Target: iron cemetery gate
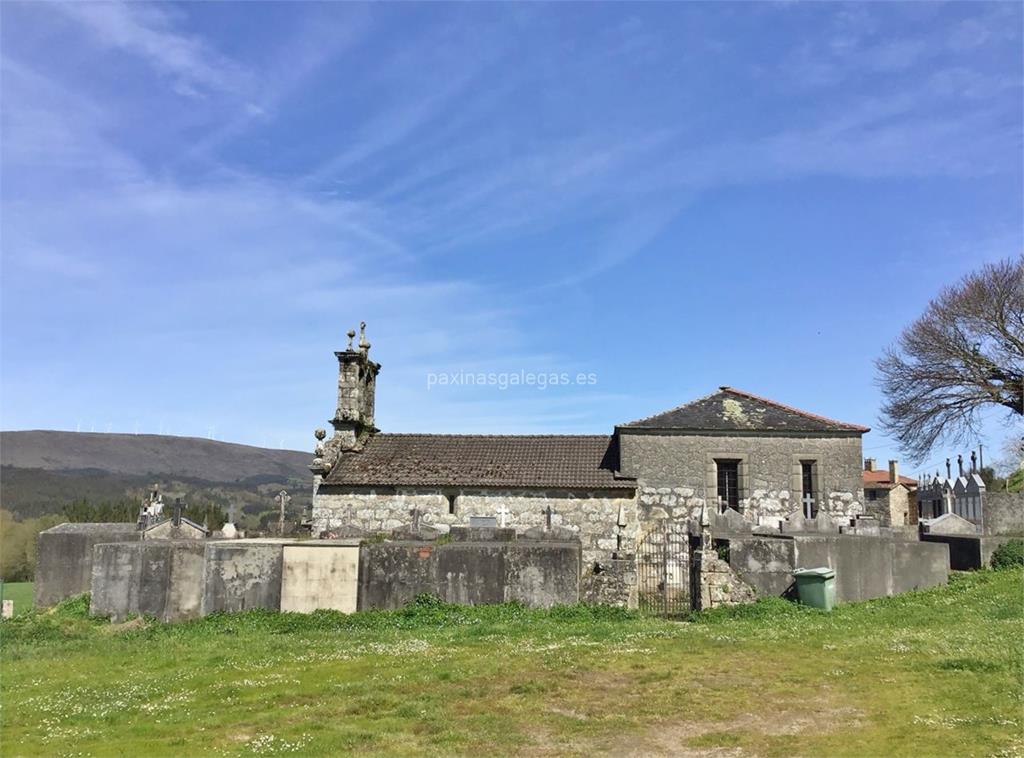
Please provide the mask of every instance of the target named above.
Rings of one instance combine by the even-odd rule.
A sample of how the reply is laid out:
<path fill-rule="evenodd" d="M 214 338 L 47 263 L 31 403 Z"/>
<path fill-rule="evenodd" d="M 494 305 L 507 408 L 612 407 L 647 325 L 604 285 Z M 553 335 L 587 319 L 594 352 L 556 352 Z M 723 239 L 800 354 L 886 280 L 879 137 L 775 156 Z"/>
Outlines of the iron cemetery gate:
<path fill-rule="evenodd" d="M 684 524 L 662 523 L 642 538 L 638 546 L 637 564 L 638 600 L 640 610 L 664 616 L 683 616 L 691 610 L 692 584 L 690 537 Z"/>

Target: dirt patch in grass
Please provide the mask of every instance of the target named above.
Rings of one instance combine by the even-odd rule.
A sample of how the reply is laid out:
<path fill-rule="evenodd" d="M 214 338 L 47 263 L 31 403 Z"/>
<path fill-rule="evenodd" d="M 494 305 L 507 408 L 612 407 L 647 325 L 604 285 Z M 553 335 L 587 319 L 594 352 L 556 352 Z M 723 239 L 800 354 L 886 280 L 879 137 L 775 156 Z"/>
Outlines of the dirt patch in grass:
<path fill-rule="evenodd" d="M 818 732 L 828 730 L 828 726 L 849 728 L 857 725 L 863 715 L 856 709 L 848 707 L 829 707 L 816 703 L 813 710 L 790 708 L 772 712 L 754 711 L 744 713 L 735 718 L 719 721 L 704 721 L 666 720 L 648 727 L 645 731 L 624 737 L 615 744 L 609 745 L 607 751 L 618 755 L 639 757 L 644 756 L 758 756 L 760 751 L 749 744 L 765 737 L 799 734 L 811 730 Z"/>
<path fill-rule="evenodd" d="M 100 628 L 103 633 L 114 635 L 138 630 L 146 628 L 148 624 L 144 618 L 140 617 L 135 617 L 124 622 L 112 624 Z"/>

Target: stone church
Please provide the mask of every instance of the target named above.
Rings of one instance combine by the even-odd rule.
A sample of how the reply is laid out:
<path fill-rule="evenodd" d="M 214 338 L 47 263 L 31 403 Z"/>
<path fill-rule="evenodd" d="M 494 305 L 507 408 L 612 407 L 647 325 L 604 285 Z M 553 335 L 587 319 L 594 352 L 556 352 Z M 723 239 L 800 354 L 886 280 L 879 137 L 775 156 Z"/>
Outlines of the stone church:
<path fill-rule="evenodd" d="M 582 540 L 584 562 L 601 561 L 617 553 L 633 551 L 639 539 L 657 523 L 698 519 L 705 503 L 717 512 L 733 511 L 752 527 L 775 529 L 790 516 L 814 517 L 821 511 L 840 522 L 863 513 L 862 436 L 869 428 L 819 416 L 730 387 L 656 415 L 616 426 L 609 435 L 474 435 L 382 433 L 374 426 L 374 395 L 380 365 L 371 360 L 363 324 L 357 346 L 350 331 L 348 348 L 335 353 L 339 364 L 337 402 L 330 439 L 322 428 L 316 432 L 312 526 L 313 536 L 371 535 L 411 526 L 427 525 L 442 532 L 478 517 L 494 517 L 500 527 L 569 529 Z"/>

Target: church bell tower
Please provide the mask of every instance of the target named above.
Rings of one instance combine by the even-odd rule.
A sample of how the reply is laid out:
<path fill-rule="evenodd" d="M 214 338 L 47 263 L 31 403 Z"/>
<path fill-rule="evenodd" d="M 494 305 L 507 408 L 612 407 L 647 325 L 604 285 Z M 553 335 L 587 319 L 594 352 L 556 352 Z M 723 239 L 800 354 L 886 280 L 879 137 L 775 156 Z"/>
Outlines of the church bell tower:
<path fill-rule="evenodd" d="M 335 352 L 339 366 L 336 411 L 330 423 L 334 431 L 333 436 L 325 442 L 326 431 L 321 428 L 316 431 L 317 442 L 312 470 L 317 474 L 324 475 L 329 472 L 341 453 L 360 450 L 370 435 L 377 431 L 374 421 L 375 387 L 380 365 L 369 359 L 370 344 L 366 339 L 364 322 L 360 323 L 359 344 L 354 348 L 352 343 L 356 334 L 354 330 L 347 332 L 348 344 L 345 350 Z"/>

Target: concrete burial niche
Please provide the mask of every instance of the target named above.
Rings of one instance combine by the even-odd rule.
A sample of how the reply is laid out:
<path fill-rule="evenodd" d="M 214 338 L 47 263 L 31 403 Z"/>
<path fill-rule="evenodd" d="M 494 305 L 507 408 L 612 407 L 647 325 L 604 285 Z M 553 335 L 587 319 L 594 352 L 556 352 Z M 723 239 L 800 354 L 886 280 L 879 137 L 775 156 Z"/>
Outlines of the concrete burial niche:
<path fill-rule="evenodd" d="M 283 547 L 280 609 L 284 611 L 309 612 L 318 609 L 333 609 L 348 613 L 357 610 L 359 563 L 359 544 L 308 543 L 303 545 L 287 545 Z"/>
<path fill-rule="evenodd" d="M 151 615 L 163 621 L 178 621 L 198 617 L 201 611 L 205 544 L 195 541 L 144 541 L 139 542 L 104 544 L 95 545 L 93 552 L 93 569 L 90 613 L 120 622 L 130 615 Z"/>
<path fill-rule="evenodd" d="M 359 608 L 399 608 L 409 603 L 419 594 L 437 595 L 448 602 L 472 605 L 517 601 L 531 607 L 547 607 L 578 602 L 580 595 L 580 572 L 581 546 L 579 542 L 475 541 L 461 540 L 441 545 L 422 542 L 392 542 L 363 545 L 360 556 Z"/>
<path fill-rule="evenodd" d="M 239 541 L 206 542 L 201 615 L 222 611 L 241 611 L 255 608 L 280 609 L 283 555 L 284 542 L 269 540 L 239 540 Z"/>
<path fill-rule="evenodd" d="M 836 597 L 839 602 L 853 602 L 941 585 L 948 581 L 949 555 L 947 545 L 859 535 L 796 535 L 789 537 L 754 537 L 729 540 L 729 562 L 734 571 L 761 596 L 781 595 L 788 590 L 793 580 L 793 571 L 798 568 L 830 567 L 836 571 Z"/>
<path fill-rule="evenodd" d="M 37 609 L 50 607 L 69 597 L 91 591 L 93 551 L 95 545 L 102 543 L 139 541 L 141 534 L 133 523 L 65 523 L 39 533 L 37 545 L 37 566 L 34 584 L 34 602 Z"/>

